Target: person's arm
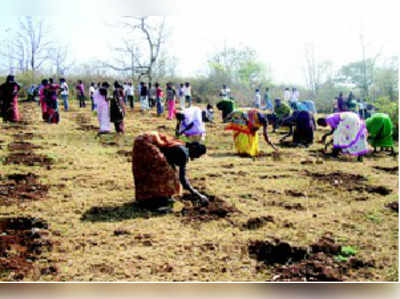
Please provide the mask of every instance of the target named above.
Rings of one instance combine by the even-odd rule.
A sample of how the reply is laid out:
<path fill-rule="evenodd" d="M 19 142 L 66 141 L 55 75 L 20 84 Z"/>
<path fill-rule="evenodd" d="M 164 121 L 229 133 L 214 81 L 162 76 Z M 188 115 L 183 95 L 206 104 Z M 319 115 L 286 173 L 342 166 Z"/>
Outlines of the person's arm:
<path fill-rule="evenodd" d="M 176 127 L 175 132 L 176 137 L 179 137 L 180 133 L 179 130 L 181 123 L 180 119 L 179 121 L 178 119 Z"/>
<path fill-rule="evenodd" d="M 188 190 L 191 194 L 199 197 L 200 199 L 205 200 L 207 201 L 207 197 L 192 187 L 186 176 L 186 162 L 179 165 L 179 178 L 183 188 L 186 190 Z"/>
<path fill-rule="evenodd" d="M 321 140 L 321 143 L 325 143 L 326 138 L 334 133 L 335 129 L 332 129 L 332 130 L 324 135 L 323 136 Z"/>
<path fill-rule="evenodd" d="M 183 134 L 185 132 L 189 130 L 193 127 L 194 123 L 195 122 L 191 122 L 186 128 L 181 131 L 180 131 L 178 136 Z"/>
<path fill-rule="evenodd" d="M 263 135 L 266 142 L 268 144 L 276 151 L 278 151 L 278 150 L 272 143 L 269 138 L 267 130 L 268 127 L 267 124 L 264 124 L 263 127 Z"/>
<path fill-rule="evenodd" d="M 289 126 L 288 124 L 289 130 L 288 134 L 284 135 L 280 140 L 280 142 L 282 142 L 287 138 L 293 135 L 293 125 L 290 124 Z"/>

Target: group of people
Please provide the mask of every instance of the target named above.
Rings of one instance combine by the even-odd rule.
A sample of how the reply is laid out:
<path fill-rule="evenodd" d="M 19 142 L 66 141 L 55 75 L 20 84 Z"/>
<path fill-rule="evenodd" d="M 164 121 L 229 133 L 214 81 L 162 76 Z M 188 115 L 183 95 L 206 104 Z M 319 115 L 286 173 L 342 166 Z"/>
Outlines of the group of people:
<path fill-rule="evenodd" d="M 332 155 L 336 156 L 340 153 L 357 156 L 360 161 L 368 151 L 368 143 L 376 149 L 379 147 L 393 151 L 393 126 L 389 116 L 378 112 L 365 121 L 354 111 L 339 111 L 315 121 L 315 104 L 311 101 L 299 101 L 298 93 L 287 100 L 275 99 L 274 104 L 268 103 L 269 109 L 262 109 L 261 105 L 250 108 L 237 108 L 228 87 L 224 85 L 219 94 L 221 98 L 216 107 L 221 110 L 225 129 L 233 132 L 233 143 L 239 155 L 254 157 L 259 154 L 259 145 L 258 132 L 261 127 L 265 142 L 278 152 L 278 147 L 271 142 L 268 131 L 268 125 L 272 126 L 274 132 L 281 126 L 289 127 L 289 133 L 282 137 L 281 141 L 293 135 L 293 146 L 308 146 L 314 142 L 314 132 L 318 125 L 322 127 L 329 126 L 331 130 L 323 136 L 321 141 L 325 146 L 326 151 L 329 145 L 333 146 Z M 172 83 L 167 83 L 165 91 L 165 100 L 168 106 L 168 119 L 176 119 L 175 137 L 166 136 L 158 132 L 147 132 L 137 137 L 134 141 L 132 167 L 136 191 L 136 199 L 140 204 L 161 206 L 171 202 L 171 196 L 179 192 L 181 186 L 198 198 L 203 206 L 208 204 L 208 198 L 191 186 L 186 176 L 186 165 L 188 161 L 201 157 L 207 150 L 204 144 L 206 133 L 205 122 L 214 122 L 214 111 L 211 104 L 204 110 L 191 104 L 191 91 L 176 91 Z M 96 111 L 100 126 L 99 134 L 110 133 L 112 121 L 117 133 L 125 133 L 124 119 L 128 101 L 133 108 L 133 89 L 131 83 L 121 84 L 115 80 L 112 91 L 109 83 L 91 84 L 89 94 L 92 101 L 92 109 Z M 43 80 L 39 92 L 43 121 L 56 124 L 59 120 L 58 94 L 63 98 L 65 111 L 68 111 L 68 86 L 62 77 L 57 85 L 51 78 Z M 13 76 L 8 76 L 6 82 L 0 86 L 1 115 L 5 121 L 18 121 L 20 118 L 18 110 L 18 92 L 20 88 Z M 149 95 L 149 90 L 152 86 L 141 82 L 139 95 L 142 111 L 149 109 L 151 105 L 156 106 L 158 116 L 163 113 L 164 92 L 158 83 L 154 84 L 155 92 L 154 102 Z M 80 80 L 77 85 L 80 106 L 84 105 L 85 97 L 83 84 Z M 175 175 L 176 167 L 179 167 L 179 176 Z M 333 136 L 331 141 L 327 142 L 328 136 Z M 191 87 L 188 82 L 183 87 Z M 175 107 L 176 101 L 180 107 Z M 256 104 L 260 104 L 259 98 Z"/>
<path fill-rule="evenodd" d="M 368 104 L 360 99 L 355 97 L 352 91 L 351 91 L 346 99 L 341 91 L 338 96 L 338 97 L 335 98 L 334 111 L 335 112 L 342 112 L 349 111 L 357 113 L 362 119 L 366 119 L 370 117 L 374 111 L 375 109 L 374 105 L 370 104 Z"/>

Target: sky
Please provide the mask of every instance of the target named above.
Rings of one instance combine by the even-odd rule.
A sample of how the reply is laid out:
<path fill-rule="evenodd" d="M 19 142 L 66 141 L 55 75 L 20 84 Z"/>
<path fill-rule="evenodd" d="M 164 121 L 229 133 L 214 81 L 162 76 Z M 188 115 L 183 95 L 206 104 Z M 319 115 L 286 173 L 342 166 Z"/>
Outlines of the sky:
<path fill-rule="evenodd" d="M 274 82 L 288 84 L 304 84 L 304 44 L 313 43 L 318 60 L 331 60 L 336 68 L 361 58 L 360 33 L 363 33 L 368 44 L 367 55 L 374 55 L 380 51 L 383 57 L 398 56 L 400 40 L 398 36 L 398 6 L 396 1 L 386 0 L 375 1 L 341 0 L 317 1 L 313 0 L 293 1 L 282 0 L 278 1 L 250 0 L 240 1 L 212 0 L 176 0 L 170 1 L 156 0 L 143 2 L 117 0 L 53 1 L 25 1 L 15 0 L 11 1 L 1 1 L 0 35 L 5 34 L 3 29 L 13 24 L 19 16 L 26 15 L 44 16 L 53 27 L 53 34 L 61 41 L 69 45 L 71 56 L 79 62 L 83 62 L 98 59 L 108 60 L 110 45 L 121 36 L 106 24 L 123 15 L 164 15 L 171 30 L 167 51 L 178 58 L 177 75 L 194 76 L 204 72 L 208 57 L 223 47 L 224 43 L 230 46 L 248 46 L 255 49 L 261 61 L 269 67 Z"/>

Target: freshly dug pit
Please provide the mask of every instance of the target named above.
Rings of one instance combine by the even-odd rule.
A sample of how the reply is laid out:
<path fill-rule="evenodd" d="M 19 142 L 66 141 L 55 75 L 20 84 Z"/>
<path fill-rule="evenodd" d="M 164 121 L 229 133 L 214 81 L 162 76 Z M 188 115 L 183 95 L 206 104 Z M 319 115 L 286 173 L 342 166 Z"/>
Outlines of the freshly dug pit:
<path fill-rule="evenodd" d="M 48 166 L 53 164 L 53 159 L 45 155 L 40 154 L 36 154 L 32 152 L 22 153 L 16 152 L 18 153 L 13 153 L 9 155 L 5 158 L 4 164 L 6 165 L 11 164 L 23 164 L 29 166 L 33 166 L 37 165 L 42 166 Z"/>
<path fill-rule="evenodd" d="M 8 150 L 11 151 L 24 151 L 28 152 L 32 150 L 33 149 L 40 149 L 43 147 L 26 142 L 19 141 L 17 142 L 13 142 L 9 144 L 8 145 Z"/>
<path fill-rule="evenodd" d="M 398 172 L 398 166 L 392 167 L 387 167 L 375 166 L 372 168 L 379 170 L 393 174 L 399 173 Z"/>
<path fill-rule="evenodd" d="M 29 201 L 33 201 L 45 199 L 50 186 L 41 184 L 37 180 L 38 176 L 31 173 L 27 174 L 15 174 L 9 175 L 5 178 L 0 177 L 0 205 L 7 205 L 18 204 L 22 202 Z"/>
<path fill-rule="evenodd" d="M 346 173 L 338 171 L 331 173 L 313 173 L 305 170 L 305 174 L 319 181 L 327 183 L 339 189 L 343 189 L 351 192 L 352 191 L 362 192 L 375 193 L 382 195 L 387 195 L 393 191 L 383 186 L 374 186 L 366 184 L 367 179 L 364 176 Z"/>
<path fill-rule="evenodd" d="M 0 218 L 0 280 L 9 280 L 11 281 L 24 279 L 36 267 L 34 263 L 42 254 L 43 252 L 52 250 L 52 243 L 47 239 L 48 231 L 48 224 L 43 220 L 37 218 L 19 217 L 17 218 Z M 44 274 L 56 274 L 58 270 L 54 267 L 39 269 L 39 273 Z"/>
<path fill-rule="evenodd" d="M 399 207 L 398 202 L 392 202 L 385 205 L 386 208 L 389 208 L 395 212 L 398 213 L 399 209 Z"/>
<path fill-rule="evenodd" d="M 77 128 L 77 130 L 88 131 L 93 131 L 91 130 L 98 131 L 99 129 L 99 127 L 93 125 L 87 124 L 81 124 L 80 127 Z"/>
<path fill-rule="evenodd" d="M 351 280 L 352 276 L 357 277 L 355 271 L 361 268 L 371 267 L 375 267 L 375 261 L 364 261 L 353 257 L 344 262 L 340 262 L 334 258 L 341 252 L 341 246 L 335 243 L 333 239 L 326 237 L 322 237 L 319 241 L 307 247 L 308 248 L 292 246 L 287 243 L 276 239 L 272 242 L 268 241 L 250 241 L 248 247 L 249 255 L 259 261 L 262 261 L 264 266 L 270 266 L 273 273 L 272 281 L 342 281 L 347 279 Z M 264 268 L 257 265 L 257 270 Z"/>
<path fill-rule="evenodd" d="M 286 190 L 285 193 L 286 195 L 296 197 L 305 197 L 306 195 L 302 192 L 301 192 L 294 190 Z"/>
<path fill-rule="evenodd" d="M 273 201 L 269 204 L 272 206 L 278 206 L 284 208 L 288 210 L 297 210 L 301 211 L 305 210 L 305 207 L 300 203 L 290 203 L 279 201 L 280 202 Z"/>
<path fill-rule="evenodd" d="M 263 261 L 265 264 L 270 265 L 277 263 L 280 264 L 284 264 L 290 262 L 294 262 L 299 261 L 305 258 L 307 254 L 307 249 L 300 247 L 293 247 L 287 243 L 276 240 L 274 242 L 264 241 L 260 241 L 251 241 L 248 246 L 249 255 L 259 261 Z"/>
<path fill-rule="evenodd" d="M 34 138 L 32 137 L 38 137 L 36 138 L 44 139 L 42 135 L 35 134 L 30 132 L 28 132 L 24 133 L 14 134 L 13 137 L 17 140 L 30 140 Z"/>
<path fill-rule="evenodd" d="M 256 217 L 248 219 L 247 222 L 243 223 L 241 226 L 242 229 L 253 230 L 260 228 L 264 226 L 269 222 L 274 223 L 274 220 L 273 216 L 259 216 L 261 217 Z"/>
<path fill-rule="evenodd" d="M 182 223 L 188 223 L 197 221 L 206 222 L 213 220 L 216 220 L 230 216 L 233 213 L 239 212 L 240 211 L 228 204 L 223 200 L 215 196 L 205 194 L 209 200 L 208 206 L 202 206 L 198 203 L 199 199 L 197 197 L 190 194 L 184 194 L 180 199 L 184 204 L 184 208 L 180 212 L 176 213 L 178 217 L 179 216 L 183 216 Z"/>

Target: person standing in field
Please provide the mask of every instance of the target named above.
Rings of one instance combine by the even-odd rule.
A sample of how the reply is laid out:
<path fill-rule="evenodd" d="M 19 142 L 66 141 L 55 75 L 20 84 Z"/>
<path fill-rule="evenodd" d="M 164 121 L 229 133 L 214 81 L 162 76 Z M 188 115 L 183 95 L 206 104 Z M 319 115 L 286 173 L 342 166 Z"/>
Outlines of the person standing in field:
<path fill-rule="evenodd" d="M 156 93 L 156 103 L 157 115 L 160 116 L 164 113 L 163 95 L 163 92 L 158 82 L 155 83 Z"/>
<path fill-rule="evenodd" d="M 270 110 L 271 112 L 273 111 L 273 107 L 272 102 L 269 95 L 269 89 L 270 88 L 266 87 L 264 95 L 264 110 Z"/>
<path fill-rule="evenodd" d="M 148 93 L 148 89 L 145 83 L 143 82 L 141 82 L 140 91 L 140 97 L 141 111 L 144 112 L 148 111 L 149 110 Z"/>
<path fill-rule="evenodd" d="M 46 121 L 49 123 L 59 123 L 60 119 L 58 100 L 58 94 L 57 94 L 60 88 L 60 85 L 54 83 L 53 79 L 51 78 L 50 77 L 49 82 L 44 91 L 46 104 L 47 104 L 47 117 Z"/>
<path fill-rule="evenodd" d="M 185 109 L 181 112 L 176 113 L 177 124 L 176 127 L 176 137 L 183 135 L 185 135 L 187 139 L 191 142 L 198 141 L 196 142 L 204 141 L 206 133 L 205 125 L 203 121 L 202 110 L 198 107 L 192 106 Z"/>
<path fill-rule="evenodd" d="M 291 94 L 289 88 L 285 88 L 284 92 L 283 97 L 284 102 L 289 103 L 290 97 L 291 99 Z"/>
<path fill-rule="evenodd" d="M 191 86 L 189 82 L 186 82 L 184 88 L 185 103 L 188 104 L 187 107 L 191 107 L 192 103 L 192 99 Z"/>
<path fill-rule="evenodd" d="M 221 100 L 226 100 L 230 99 L 231 95 L 231 92 L 229 88 L 224 84 L 221 90 L 220 91 L 219 96 L 223 99 Z"/>
<path fill-rule="evenodd" d="M 125 110 L 124 100 L 123 102 L 124 95 L 123 88 L 118 81 L 115 81 L 114 85 L 114 89 L 113 96 L 111 99 L 110 104 L 110 114 L 111 122 L 113 122 L 116 130 L 117 134 L 123 134 L 124 132 L 124 120 L 126 109 Z"/>
<path fill-rule="evenodd" d="M 65 79 L 63 78 L 61 78 L 60 81 L 60 85 L 61 93 L 60 91 L 61 98 L 63 101 L 64 111 L 68 111 L 69 107 L 68 96 L 69 98 L 69 87 Z"/>
<path fill-rule="evenodd" d="M 206 206 L 209 202 L 208 198 L 192 187 L 186 176 L 186 166 L 189 161 L 200 157 L 206 153 L 206 147 L 196 142 L 190 143 L 185 143 L 172 137 L 154 131 L 142 134 L 135 139 L 132 152 L 132 172 L 134 180 L 135 190 L 135 196 L 137 204 L 149 209 L 156 209 L 161 211 L 161 209 L 169 206 L 173 201 L 172 196 L 181 194 L 182 187 L 190 192 L 193 196 L 198 197 L 201 205 Z"/>
<path fill-rule="evenodd" d="M 98 135 L 110 133 L 111 130 L 110 115 L 109 101 L 107 97 L 108 95 L 108 89 L 110 86 L 107 82 L 103 82 L 94 95 L 94 102 L 96 103 L 97 109 L 97 115 L 99 123 L 99 130 Z"/>
<path fill-rule="evenodd" d="M 340 92 L 338 97 L 337 100 L 337 104 L 338 112 L 343 112 L 347 111 L 345 102 L 343 96 L 343 92 Z"/>
<path fill-rule="evenodd" d="M 20 89 L 20 85 L 15 81 L 15 77 L 12 75 L 7 75 L 6 82 L 0 85 L 0 101 L 1 105 L 0 110 L 0 115 L 3 119 L 4 122 L 16 122 L 20 121 L 20 116 L 18 106 L 18 93 Z"/>
<path fill-rule="evenodd" d="M 247 156 L 254 157 L 258 155 L 259 151 L 259 144 L 258 131 L 262 126 L 263 130 L 263 135 L 266 142 L 276 151 L 277 151 L 276 147 L 270 141 L 267 130 L 268 126 L 268 119 L 270 116 L 265 114 L 254 108 L 241 108 L 232 112 L 226 119 L 227 125 L 224 129 L 233 131 L 233 137 L 235 148 L 240 156 Z"/>
<path fill-rule="evenodd" d="M 333 135 L 333 139 L 325 145 L 325 152 L 329 145 L 333 144 L 333 155 L 336 156 L 341 152 L 349 155 L 358 157 L 358 161 L 362 162 L 362 156 L 368 153 L 368 146 L 367 137 L 368 133 L 364 122 L 356 113 L 350 112 L 343 112 L 339 113 L 334 113 L 323 118 L 319 118 L 317 122 L 321 127 L 331 126 L 331 131 L 323 136 L 321 142 L 325 144 L 325 141 L 328 136 Z"/>
<path fill-rule="evenodd" d="M 172 83 L 168 82 L 166 88 L 166 99 L 168 112 L 168 116 L 167 118 L 168 120 L 172 120 L 175 115 L 175 106 L 176 92 L 172 85 Z"/>
<path fill-rule="evenodd" d="M 128 82 L 128 85 L 126 89 L 126 96 L 127 100 L 129 103 L 131 109 L 133 110 L 134 108 L 134 88 L 132 82 Z"/>
<path fill-rule="evenodd" d="M 261 95 L 259 90 L 258 87 L 255 91 L 254 106 L 256 109 L 260 109 L 261 105 Z"/>
<path fill-rule="evenodd" d="M 155 104 L 155 99 L 156 95 L 155 88 L 152 84 L 153 83 L 149 83 L 148 93 L 149 103 L 149 107 L 152 108 L 154 107 L 156 103 Z"/>
<path fill-rule="evenodd" d="M 92 82 L 89 88 L 89 95 L 91 102 L 91 109 L 93 112 L 96 108 L 96 104 L 94 102 L 95 85 L 95 84 L 96 83 Z"/>
<path fill-rule="evenodd" d="M 79 80 L 77 86 L 76 84 L 77 97 L 79 101 L 79 107 L 81 108 L 86 107 L 85 98 L 84 84 L 83 84 L 82 80 Z"/>
<path fill-rule="evenodd" d="M 185 103 L 184 88 L 184 84 L 182 83 L 180 83 L 178 91 L 178 97 L 180 105 L 180 107 L 182 110 L 185 109 Z"/>
<path fill-rule="evenodd" d="M 48 84 L 48 80 L 47 79 L 43 79 L 41 83 L 41 86 L 39 90 L 39 100 L 41 108 L 42 114 L 42 120 L 45 121 L 47 120 L 47 104 L 45 99 L 45 95 L 44 91 Z"/>
<path fill-rule="evenodd" d="M 127 92 L 128 88 L 129 87 L 127 82 L 125 82 L 124 81 L 123 86 L 124 96 L 125 94 L 123 101 L 124 99 L 124 103 L 126 107 L 128 104 Z"/>

